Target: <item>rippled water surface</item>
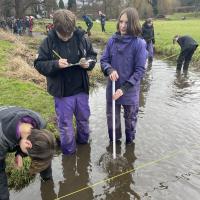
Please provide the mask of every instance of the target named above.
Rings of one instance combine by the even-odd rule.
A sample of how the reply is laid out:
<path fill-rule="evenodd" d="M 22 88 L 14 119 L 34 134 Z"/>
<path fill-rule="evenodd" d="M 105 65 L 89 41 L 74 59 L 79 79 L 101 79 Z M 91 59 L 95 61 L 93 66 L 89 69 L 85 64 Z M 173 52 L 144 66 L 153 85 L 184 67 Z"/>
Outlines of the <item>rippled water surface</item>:
<path fill-rule="evenodd" d="M 128 146 L 124 144 L 125 139 L 124 134 L 120 144 L 117 144 L 117 160 L 113 161 L 112 156 L 112 145 L 109 144 L 107 132 L 105 109 L 105 86 L 100 86 L 93 91 L 90 96 L 91 115 L 90 120 L 90 143 L 87 145 L 79 145 L 76 154 L 72 156 L 64 156 L 58 151 L 53 161 L 53 182 L 41 183 L 39 176 L 27 187 L 17 192 L 11 190 L 11 199 L 20 200 L 52 200 L 57 198 L 75 200 L 127 200 L 131 199 L 158 200 L 200 200 L 200 124 L 200 71 L 191 68 L 187 76 L 181 75 L 177 77 L 175 71 L 175 66 L 170 63 L 166 63 L 159 60 L 155 60 L 152 68 L 147 70 L 142 86 L 140 106 L 135 144 Z"/>

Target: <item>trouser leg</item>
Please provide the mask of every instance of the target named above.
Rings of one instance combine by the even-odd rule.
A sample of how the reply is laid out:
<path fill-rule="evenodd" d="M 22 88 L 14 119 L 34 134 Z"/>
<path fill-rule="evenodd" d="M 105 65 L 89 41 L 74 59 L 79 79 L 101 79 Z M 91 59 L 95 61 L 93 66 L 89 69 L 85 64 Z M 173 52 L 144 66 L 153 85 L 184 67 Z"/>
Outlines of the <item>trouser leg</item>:
<path fill-rule="evenodd" d="M 77 131 L 77 142 L 83 144 L 88 142 L 89 136 L 89 118 L 90 114 L 89 101 L 89 96 L 86 94 L 83 93 L 81 94 L 76 95 L 76 101 L 75 114 Z"/>
<path fill-rule="evenodd" d="M 154 52 L 153 51 L 153 45 L 152 41 L 147 43 L 148 59 L 148 65 L 151 66 L 152 65 Z"/>
<path fill-rule="evenodd" d="M 190 61 L 185 61 L 183 66 L 183 70 L 184 72 L 188 71 Z"/>
<path fill-rule="evenodd" d="M 103 24 L 103 32 L 105 32 L 105 24 Z"/>
<path fill-rule="evenodd" d="M 115 107 L 115 126 L 116 126 L 115 128 L 116 140 L 120 140 L 122 135 L 121 130 L 121 124 L 120 115 L 121 109 L 121 105 L 116 104 Z M 112 103 L 108 103 L 107 101 L 106 110 L 107 118 L 108 132 L 110 141 L 113 141 L 113 124 L 112 119 L 113 121 L 112 112 Z"/>
<path fill-rule="evenodd" d="M 195 46 L 190 48 L 189 48 L 186 53 L 185 57 L 185 61 L 183 67 L 183 71 L 186 72 L 188 71 L 189 65 L 190 62 L 195 51 L 197 47 Z"/>
<path fill-rule="evenodd" d="M 63 154 L 73 154 L 76 150 L 76 146 L 74 130 L 73 123 L 73 115 L 75 107 L 75 97 L 73 96 L 69 96 L 71 97 L 65 97 L 59 98 L 55 97 L 55 108 L 57 116 L 58 126 L 60 134 L 61 149 L 62 149 Z"/>
<path fill-rule="evenodd" d="M 181 71 L 183 63 L 183 62 L 185 59 L 185 55 L 186 51 L 181 51 L 181 53 L 180 53 L 178 58 L 177 61 L 177 66 L 176 70 L 177 72 Z"/>
<path fill-rule="evenodd" d="M 9 200 L 9 194 L 8 185 L 7 176 L 5 170 L 6 167 L 5 160 L 0 160 L 0 200 Z"/>
<path fill-rule="evenodd" d="M 124 109 L 125 128 L 126 139 L 126 143 L 128 144 L 132 143 L 132 142 L 135 138 L 136 128 L 137 118 L 138 110 L 138 106 L 136 105 L 123 105 Z"/>

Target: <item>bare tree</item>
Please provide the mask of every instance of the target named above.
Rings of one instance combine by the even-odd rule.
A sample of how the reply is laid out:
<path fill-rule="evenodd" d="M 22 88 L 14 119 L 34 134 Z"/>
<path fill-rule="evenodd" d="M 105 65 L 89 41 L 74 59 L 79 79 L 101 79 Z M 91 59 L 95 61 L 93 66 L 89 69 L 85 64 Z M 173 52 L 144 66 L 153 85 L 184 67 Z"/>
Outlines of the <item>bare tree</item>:
<path fill-rule="evenodd" d="M 51 12 L 52 10 L 57 8 L 57 5 L 56 0 L 1 0 L 1 6 L 2 10 L 6 11 L 6 10 L 10 11 L 14 9 L 16 18 L 19 18 L 25 15 L 26 10 L 30 8 L 33 10 L 34 10 L 33 8 L 38 5 L 42 5 L 47 11 L 47 12 Z M 4 15 L 9 15 L 9 14 L 4 12 Z"/>
<path fill-rule="evenodd" d="M 167 0 L 163 1 L 158 1 L 158 10 L 159 14 L 167 14 L 172 13 L 174 8 L 178 6 L 179 4 L 178 0 Z"/>

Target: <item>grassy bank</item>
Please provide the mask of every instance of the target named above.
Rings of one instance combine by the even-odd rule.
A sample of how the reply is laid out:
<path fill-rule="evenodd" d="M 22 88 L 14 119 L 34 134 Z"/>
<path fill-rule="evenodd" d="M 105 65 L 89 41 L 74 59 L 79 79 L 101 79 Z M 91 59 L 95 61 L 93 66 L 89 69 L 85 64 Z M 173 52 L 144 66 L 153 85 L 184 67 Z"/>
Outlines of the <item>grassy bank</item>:
<path fill-rule="evenodd" d="M 46 91 L 46 82 L 45 78 L 36 71 L 33 67 L 33 61 L 35 57 L 38 47 L 42 39 L 26 37 L 18 37 L 6 32 L 0 31 L 0 88 L 1 92 L 0 101 L 0 106 L 5 105 L 15 105 L 31 109 L 40 113 L 46 120 L 48 124 L 47 128 L 54 133 L 58 139 L 58 133 L 55 118 L 54 104 L 53 97 L 49 95 Z M 24 162 L 24 166 L 22 170 L 16 170 L 14 163 L 14 154 L 9 154 L 6 160 L 7 166 L 6 170 L 8 175 L 9 186 L 12 188 L 19 189 L 30 183 L 30 181 L 35 177 L 31 177 L 28 172 L 30 164 L 30 159 L 25 157 Z M 91 80 L 91 85 L 95 86 L 97 82 L 96 80 L 102 80 L 103 76 L 98 67 L 96 67 L 93 71 L 89 73 Z M 12 54 L 10 53 L 12 50 Z"/>
<path fill-rule="evenodd" d="M 156 21 L 154 22 L 155 28 L 155 33 L 156 43 L 155 47 L 157 52 L 166 55 L 170 55 L 174 54 L 179 53 L 180 49 L 179 45 L 174 45 L 172 44 L 172 40 L 173 36 L 177 34 L 180 35 L 189 35 L 192 37 L 200 44 L 200 35 L 199 37 L 200 28 L 199 23 L 200 25 L 200 19 L 192 19 L 190 20 L 178 20 L 160 21 Z M 200 52 L 199 48 L 198 48 L 193 57 L 195 61 L 199 61 L 200 59 Z"/>
<path fill-rule="evenodd" d="M 5 105 L 15 105 L 20 106 L 38 111 L 48 122 L 48 129 L 53 131 L 57 135 L 56 127 L 55 127 L 53 99 L 47 93 L 42 86 L 34 83 L 37 79 L 40 83 L 42 78 L 37 74 L 33 75 L 33 70 L 26 61 L 28 48 L 15 37 L 6 33 L 0 32 L 0 89 L 1 93 L 0 100 L 0 106 Z M 34 178 L 30 177 L 28 173 L 28 169 L 30 164 L 30 161 L 27 157 L 24 161 L 24 165 L 23 169 L 19 171 L 15 167 L 14 162 L 14 155 L 10 153 L 6 160 L 7 166 L 6 170 L 8 175 L 9 186 L 18 189 L 27 184 Z M 10 53 L 12 50 L 12 56 Z"/>
<path fill-rule="evenodd" d="M 174 54 L 178 54 L 180 50 L 180 48 L 177 44 L 175 45 L 172 44 L 172 39 L 176 34 L 183 35 L 189 35 L 192 37 L 200 44 L 200 35 L 199 37 L 200 29 L 200 17 L 199 13 L 198 15 L 194 13 L 179 13 L 169 16 L 168 15 L 166 20 L 154 20 L 155 38 L 156 42 L 155 45 L 155 49 L 158 54 L 161 54 L 166 57 Z M 95 22 L 91 32 L 92 32 L 91 40 L 95 42 L 99 42 L 102 44 L 100 45 L 105 45 L 108 39 L 116 30 L 116 21 L 107 21 L 106 24 L 106 33 L 102 33 L 101 31 L 101 27 L 99 23 Z M 200 48 L 198 48 L 193 57 L 194 62 L 200 62 Z M 76 25 L 81 26 L 85 29 L 86 29 L 86 24 L 82 21 L 78 21 Z M 186 18 L 185 20 L 181 20 L 184 15 Z M 141 20 L 141 24 L 143 23 Z"/>

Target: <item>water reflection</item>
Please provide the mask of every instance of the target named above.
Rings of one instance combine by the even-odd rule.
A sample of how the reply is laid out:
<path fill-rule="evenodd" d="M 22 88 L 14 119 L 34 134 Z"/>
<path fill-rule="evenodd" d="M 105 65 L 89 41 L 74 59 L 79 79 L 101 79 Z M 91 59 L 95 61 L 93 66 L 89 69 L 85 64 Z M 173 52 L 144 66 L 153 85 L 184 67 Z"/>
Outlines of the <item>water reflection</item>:
<path fill-rule="evenodd" d="M 53 180 L 49 180 L 45 182 L 43 181 L 41 181 L 40 192 L 41 190 L 41 196 L 42 200 L 54 200 L 57 196 L 54 190 L 54 184 Z"/>
<path fill-rule="evenodd" d="M 144 77 L 141 82 L 140 97 L 140 101 L 139 110 L 141 114 L 144 113 L 144 109 L 146 102 L 147 96 L 150 89 L 151 83 L 153 79 L 152 66 L 147 66 L 147 67 Z"/>
<path fill-rule="evenodd" d="M 195 81 L 196 80 L 192 80 L 189 75 L 182 74 L 178 73 L 176 73 L 173 85 L 173 94 L 172 99 L 179 101 L 190 102 L 190 95 L 193 95 L 194 91 L 195 93 L 194 87 L 192 90 L 192 87 L 196 84 Z"/>
<path fill-rule="evenodd" d="M 135 172 L 124 174 L 123 173 L 125 172 L 134 169 L 134 163 L 136 159 L 135 152 L 135 145 L 134 143 L 126 146 L 125 151 L 126 152 L 122 153 L 121 145 L 118 145 L 116 150 L 117 150 L 117 156 L 116 160 L 112 160 L 112 156 L 110 161 L 106 160 L 108 174 L 107 172 L 107 178 L 111 178 L 117 176 L 116 178 L 112 180 L 112 179 L 108 182 L 108 186 L 104 191 L 104 195 L 106 196 L 106 200 L 122 199 L 124 200 L 137 199 L 137 200 L 141 199 L 139 194 L 134 190 L 134 187 L 135 183 L 133 179 L 133 173 Z M 112 144 L 110 144 L 106 149 L 108 154 L 112 155 Z M 121 177 L 117 175 L 122 174 Z"/>
<path fill-rule="evenodd" d="M 78 190 L 88 185 L 89 183 L 89 176 L 88 174 L 90 170 L 90 153 L 91 149 L 89 144 L 85 145 L 79 145 L 78 148 L 76 155 L 72 156 L 70 156 L 62 155 L 63 176 L 65 179 L 64 181 L 60 181 L 59 184 L 59 188 L 58 197 L 61 197 L 68 194 Z M 61 199 L 71 199 L 76 200 L 85 199 L 90 200 L 88 199 L 93 199 L 93 196 L 92 189 L 87 189 L 87 190 L 73 194 L 74 195 Z"/>

